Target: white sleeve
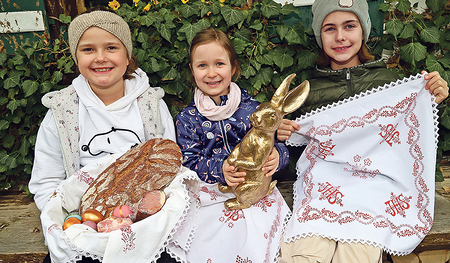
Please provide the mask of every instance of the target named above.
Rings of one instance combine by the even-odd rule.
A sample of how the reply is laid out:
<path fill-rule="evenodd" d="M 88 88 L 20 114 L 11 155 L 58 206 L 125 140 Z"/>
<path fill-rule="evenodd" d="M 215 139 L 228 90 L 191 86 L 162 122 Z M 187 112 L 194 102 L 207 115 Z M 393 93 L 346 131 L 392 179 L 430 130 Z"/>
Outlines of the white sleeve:
<path fill-rule="evenodd" d="M 160 106 L 160 111 L 161 119 L 163 127 L 163 139 L 170 139 L 176 142 L 175 128 L 174 125 L 173 119 L 167 106 L 163 99 L 161 99 L 159 104 Z"/>
<path fill-rule="evenodd" d="M 35 147 L 34 161 L 31 176 L 29 183 L 29 191 L 34 194 L 35 203 L 40 211 L 48 201 L 50 197 L 54 192 L 59 184 L 66 178 L 60 141 L 55 122 L 52 112 L 49 110 L 40 125 L 37 136 Z"/>

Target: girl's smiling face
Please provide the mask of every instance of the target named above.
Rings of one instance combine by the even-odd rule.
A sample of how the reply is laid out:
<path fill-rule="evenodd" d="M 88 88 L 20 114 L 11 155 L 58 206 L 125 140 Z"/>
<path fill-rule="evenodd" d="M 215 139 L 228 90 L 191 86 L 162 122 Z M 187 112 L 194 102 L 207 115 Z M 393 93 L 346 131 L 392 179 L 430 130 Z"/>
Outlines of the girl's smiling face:
<path fill-rule="evenodd" d="M 358 18 L 353 12 L 336 11 L 329 14 L 323 21 L 321 31 L 321 35 L 323 50 L 331 59 L 330 65 L 333 70 L 352 67 L 362 64 L 358 57 L 358 53 L 361 49 L 364 37 L 363 35 L 363 31 Z"/>
<path fill-rule="evenodd" d="M 129 62 L 126 48 L 120 40 L 112 34 L 98 27 L 91 27 L 84 32 L 78 43 L 76 54 L 78 61 L 78 67 L 80 72 L 88 81 L 92 89 L 105 104 L 109 104 L 122 97 L 124 92 L 124 82 L 123 77 L 127 69 Z M 107 101 L 104 100 L 105 96 L 108 97 Z"/>
<path fill-rule="evenodd" d="M 220 96 L 228 94 L 231 80 L 235 70 L 231 64 L 228 52 L 216 41 L 213 41 L 208 43 L 199 45 L 193 50 L 192 58 L 192 62 L 190 65 L 197 87 L 202 90 L 204 94 L 213 98 L 217 105 L 220 105 Z"/>

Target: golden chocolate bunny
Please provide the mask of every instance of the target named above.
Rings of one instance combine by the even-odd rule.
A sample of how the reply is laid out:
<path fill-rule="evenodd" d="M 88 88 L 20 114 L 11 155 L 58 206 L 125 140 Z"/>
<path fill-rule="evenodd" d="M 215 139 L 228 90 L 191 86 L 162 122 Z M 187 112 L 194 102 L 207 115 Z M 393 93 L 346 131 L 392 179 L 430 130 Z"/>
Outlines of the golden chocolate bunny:
<path fill-rule="evenodd" d="M 225 207 L 230 210 L 237 209 L 245 209 L 271 193 L 276 184 L 276 180 L 272 182 L 272 177 L 266 176 L 264 171 L 261 170 L 272 150 L 274 146 L 275 138 L 275 133 L 282 121 L 283 116 L 296 110 L 303 104 L 309 93 L 309 82 L 305 81 L 295 88 L 289 91 L 289 87 L 292 80 L 297 74 L 292 74 L 285 78 L 273 96 L 270 102 L 261 103 L 258 109 L 253 112 L 250 116 L 250 120 L 253 126 L 244 137 L 240 143 L 235 147 L 226 161 L 231 165 L 235 167 L 235 171 L 246 171 L 246 175 L 245 180 L 235 187 L 231 187 L 225 184 L 220 184 L 218 189 L 222 192 L 234 192 L 236 198 L 229 199 L 225 203 Z"/>

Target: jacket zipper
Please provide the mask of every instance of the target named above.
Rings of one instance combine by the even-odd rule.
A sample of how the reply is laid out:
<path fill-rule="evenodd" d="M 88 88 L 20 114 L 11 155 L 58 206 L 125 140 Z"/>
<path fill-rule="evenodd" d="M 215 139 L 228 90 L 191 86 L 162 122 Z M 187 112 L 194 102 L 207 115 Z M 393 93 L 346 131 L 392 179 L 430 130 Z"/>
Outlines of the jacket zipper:
<path fill-rule="evenodd" d="M 347 68 L 346 71 L 346 79 L 348 84 L 347 84 L 349 88 L 351 94 L 349 95 L 353 96 L 354 94 L 354 92 L 352 88 L 351 81 L 351 73 L 349 68 Z"/>
<path fill-rule="evenodd" d="M 228 142 L 228 140 L 225 128 L 225 124 L 223 120 L 222 120 L 220 121 L 219 122 L 220 130 L 221 130 L 223 138 L 224 144 L 225 147 L 229 154 L 231 154 L 231 148 Z"/>

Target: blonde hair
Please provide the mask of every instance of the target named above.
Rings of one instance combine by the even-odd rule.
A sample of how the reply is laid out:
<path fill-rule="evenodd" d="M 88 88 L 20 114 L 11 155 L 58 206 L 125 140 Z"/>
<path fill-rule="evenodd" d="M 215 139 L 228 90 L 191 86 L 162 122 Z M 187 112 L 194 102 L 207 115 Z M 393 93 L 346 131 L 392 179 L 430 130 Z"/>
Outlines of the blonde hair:
<path fill-rule="evenodd" d="M 240 76 L 241 70 L 237 58 L 237 54 L 233 45 L 231 41 L 227 35 L 223 32 L 210 27 L 199 31 L 193 39 L 189 51 L 189 63 L 191 66 L 192 60 L 192 56 L 194 49 L 198 46 L 212 42 L 216 41 L 220 45 L 225 49 L 229 56 L 230 61 L 232 68 L 234 71 L 233 77 L 236 79 Z M 191 82 L 194 83 L 194 78 L 193 73 L 191 68 Z"/>

